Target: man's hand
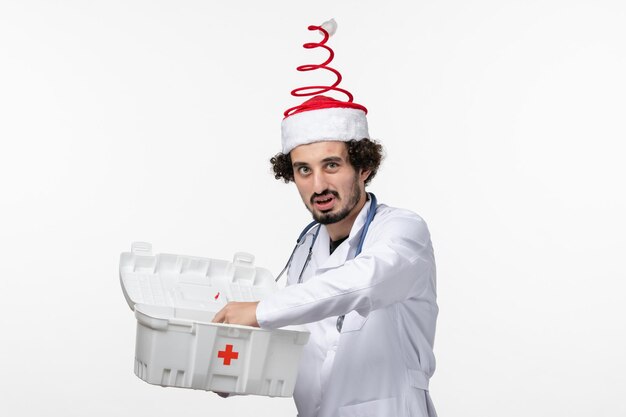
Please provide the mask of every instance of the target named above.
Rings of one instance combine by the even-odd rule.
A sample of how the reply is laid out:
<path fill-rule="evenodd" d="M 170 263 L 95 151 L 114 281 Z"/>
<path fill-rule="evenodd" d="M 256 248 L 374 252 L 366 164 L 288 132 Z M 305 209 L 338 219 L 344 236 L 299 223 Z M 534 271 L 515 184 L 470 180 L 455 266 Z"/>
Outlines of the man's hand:
<path fill-rule="evenodd" d="M 256 309 L 259 301 L 255 302 L 230 302 L 216 314 L 212 321 L 213 323 L 236 324 L 257 327 L 259 327 L 256 317 Z"/>

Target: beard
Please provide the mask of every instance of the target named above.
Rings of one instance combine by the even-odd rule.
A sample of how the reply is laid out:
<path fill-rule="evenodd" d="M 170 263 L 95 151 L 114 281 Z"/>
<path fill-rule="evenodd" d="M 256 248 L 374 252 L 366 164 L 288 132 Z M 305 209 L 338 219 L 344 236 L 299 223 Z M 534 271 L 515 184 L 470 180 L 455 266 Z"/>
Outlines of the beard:
<path fill-rule="evenodd" d="M 312 214 L 314 220 L 324 225 L 336 223 L 344 219 L 348 216 L 358 203 L 360 199 L 362 190 L 359 184 L 359 178 L 358 173 L 356 173 L 354 179 L 348 200 L 346 206 L 339 211 L 335 213 L 329 211 L 323 212 L 319 212 L 311 208 L 307 207 Z M 337 201 L 342 202 L 342 199 L 336 191 L 326 190 L 321 193 L 315 194 L 311 197 L 311 203 L 313 206 L 313 198 L 329 194 L 333 195 Z"/>

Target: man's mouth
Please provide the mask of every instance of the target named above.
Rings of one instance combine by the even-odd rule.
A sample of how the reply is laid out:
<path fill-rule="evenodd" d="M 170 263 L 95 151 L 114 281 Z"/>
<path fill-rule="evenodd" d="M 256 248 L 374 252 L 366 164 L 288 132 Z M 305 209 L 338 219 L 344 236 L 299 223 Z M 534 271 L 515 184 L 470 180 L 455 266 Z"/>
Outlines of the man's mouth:
<path fill-rule="evenodd" d="M 330 210 L 334 207 L 336 201 L 336 197 L 332 193 L 328 193 L 318 196 L 314 196 L 312 199 L 313 206 L 318 210 L 323 212 Z"/>

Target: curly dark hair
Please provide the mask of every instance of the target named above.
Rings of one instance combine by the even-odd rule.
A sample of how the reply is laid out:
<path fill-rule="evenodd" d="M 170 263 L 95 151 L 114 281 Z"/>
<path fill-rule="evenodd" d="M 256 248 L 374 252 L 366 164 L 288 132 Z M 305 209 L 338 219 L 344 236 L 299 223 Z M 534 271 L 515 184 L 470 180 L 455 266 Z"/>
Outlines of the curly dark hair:
<path fill-rule="evenodd" d="M 371 171 L 365 182 L 365 186 L 369 184 L 376 174 L 383 158 L 383 147 L 378 142 L 365 138 L 361 140 L 352 140 L 345 142 L 347 147 L 349 163 L 358 171 L 361 169 Z M 294 173 L 290 154 L 278 153 L 270 159 L 275 179 L 282 179 L 286 184 L 294 180 Z"/>

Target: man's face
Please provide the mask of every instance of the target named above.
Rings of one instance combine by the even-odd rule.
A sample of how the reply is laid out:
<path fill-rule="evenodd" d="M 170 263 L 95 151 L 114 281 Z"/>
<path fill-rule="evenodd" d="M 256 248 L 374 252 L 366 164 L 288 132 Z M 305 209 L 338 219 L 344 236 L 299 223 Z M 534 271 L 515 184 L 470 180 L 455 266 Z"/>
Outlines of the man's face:
<path fill-rule="evenodd" d="M 370 171 L 357 172 L 349 162 L 346 143 L 335 141 L 326 141 L 299 146 L 293 149 L 290 154 L 294 173 L 294 180 L 303 201 L 315 220 L 323 224 L 331 224 L 339 222 L 352 214 L 359 201 L 364 197 L 364 183 Z"/>

